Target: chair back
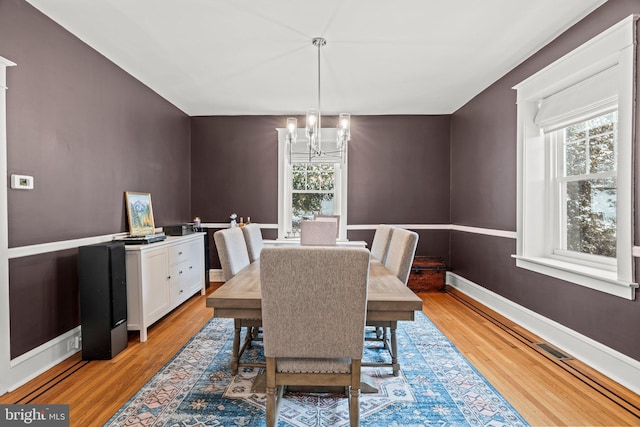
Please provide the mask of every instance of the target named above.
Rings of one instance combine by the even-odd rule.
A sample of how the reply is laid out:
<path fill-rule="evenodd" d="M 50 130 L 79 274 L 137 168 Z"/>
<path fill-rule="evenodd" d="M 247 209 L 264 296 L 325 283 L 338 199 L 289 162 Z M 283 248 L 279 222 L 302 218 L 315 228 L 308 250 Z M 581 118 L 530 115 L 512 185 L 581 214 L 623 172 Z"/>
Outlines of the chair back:
<path fill-rule="evenodd" d="M 215 231 L 214 238 L 222 268 L 225 281 L 230 280 L 236 274 L 250 263 L 247 247 L 242 230 L 238 227 Z"/>
<path fill-rule="evenodd" d="M 315 215 L 314 218 L 315 221 L 336 222 L 336 238 L 340 237 L 339 231 L 340 233 L 340 215 Z"/>
<path fill-rule="evenodd" d="M 389 244 L 385 260 L 383 264 L 387 269 L 397 276 L 399 280 L 406 284 L 408 280 L 418 240 L 418 234 L 412 231 L 399 228 L 394 228 Z"/>
<path fill-rule="evenodd" d="M 314 221 L 301 221 L 300 241 L 302 246 L 336 246 L 336 234 L 337 224 L 336 222 Z"/>
<path fill-rule="evenodd" d="M 247 248 L 249 259 L 251 263 L 259 259 L 261 251 L 263 247 L 263 240 L 259 224 L 252 223 L 240 228 L 243 233 Z"/>
<path fill-rule="evenodd" d="M 358 359 L 362 358 L 369 272 L 369 251 L 364 248 L 344 247 L 265 247 L 261 256 L 260 265 L 264 353 L 266 357 L 309 358 L 351 358 Z"/>
<path fill-rule="evenodd" d="M 373 240 L 371 248 L 371 253 L 372 257 L 384 263 L 388 249 L 391 236 L 393 232 L 393 227 L 386 225 L 381 224 L 377 228 Z"/>

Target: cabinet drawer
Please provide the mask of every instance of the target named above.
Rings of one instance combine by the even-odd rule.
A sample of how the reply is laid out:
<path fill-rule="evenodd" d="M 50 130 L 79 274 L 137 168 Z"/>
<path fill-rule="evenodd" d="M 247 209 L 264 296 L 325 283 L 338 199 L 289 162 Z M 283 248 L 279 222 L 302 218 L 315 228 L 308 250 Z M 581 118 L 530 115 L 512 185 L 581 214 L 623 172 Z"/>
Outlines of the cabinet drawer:
<path fill-rule="evenodd" d="M 179 264 L 188 260 L 191 258 L 192 245 L 186 243 L 184 244 L 176 245 L 169 248 L 169 264 L 174 265 Z"/>

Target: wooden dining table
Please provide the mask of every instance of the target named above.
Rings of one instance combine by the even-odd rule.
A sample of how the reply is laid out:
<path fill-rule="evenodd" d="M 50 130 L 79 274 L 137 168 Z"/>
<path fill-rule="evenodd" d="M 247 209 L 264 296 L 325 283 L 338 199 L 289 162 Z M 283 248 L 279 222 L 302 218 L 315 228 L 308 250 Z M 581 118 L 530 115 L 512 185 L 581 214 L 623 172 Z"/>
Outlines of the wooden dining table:
<path fill-rule="evenodd" d="M 233 375 L 237 374 L 238 366 L 264 367 L 264 363 L 244 363 L 239 360 L 245 348 L 250 344 L 254 327 L 261 326 L 261 303 L 260 264 L 258 260 L 243 269 L 218 289 L 206 298 L 206 306 L 213 308 L 213 318 L 234 318 L 234 339 L 231 363 L 231 371 Z M 390 334 L 384 340 L 385 345 L 391 356 L 391 363 L 363 363 L 362 366 L 388 366 L 392 368 L 394 375 L 398 375 L 400 367 L 398 360 L 396 330 L 398 321 L 414 321 L 414 311 L 422 309 L 422 300 L 417 296 L 402 282 L 378 261 L 372 260 L 370 265 L 367 306 L 367 322 L 381 322 L 389 326 Z M 247 327 L 248 331 L 242 349 L 240 344 L 242 327 Z"/>

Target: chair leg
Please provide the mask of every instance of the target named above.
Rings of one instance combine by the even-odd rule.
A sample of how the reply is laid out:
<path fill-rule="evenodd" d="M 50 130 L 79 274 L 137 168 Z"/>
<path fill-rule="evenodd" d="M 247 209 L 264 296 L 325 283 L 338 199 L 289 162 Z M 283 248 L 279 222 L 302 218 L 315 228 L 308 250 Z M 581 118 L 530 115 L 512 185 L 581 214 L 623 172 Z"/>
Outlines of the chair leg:
<path fill-rule="evenodd" d="M 279 408 L 282 398 L 284 386 L 278 387 L 276 384 L 275 359 L 271 358 L 266 358 L 266 392 L 267 396 L 266 409 L 266 427 L 275 427 L 277 423 Z"/>
<path fill-rule="evenodd" d="M 360 389 L 350 388 L 349 393 L 349 409 L 350 427 L 357 427 L 360 425 L 359 420 L 359 403 Z"/>
<path fill-rule="evenodd" d="M 267 387 L 266 390 L 267 399 L 266 406 L 266 427 L 275 427 L 277 421 L 276 416 L 276 395 L 277 387 Z"/>

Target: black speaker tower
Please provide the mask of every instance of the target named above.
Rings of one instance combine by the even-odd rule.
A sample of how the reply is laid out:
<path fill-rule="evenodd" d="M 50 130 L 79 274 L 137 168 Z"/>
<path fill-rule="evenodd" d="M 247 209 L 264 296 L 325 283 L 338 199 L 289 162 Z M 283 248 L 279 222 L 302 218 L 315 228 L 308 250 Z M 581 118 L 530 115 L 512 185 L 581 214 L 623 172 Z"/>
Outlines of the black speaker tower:
<path fill-rule="evenodd" d="M 80 293 L 80 304 L 82 343 L 82 358 L 86 360 L 103 360 L 110 359 L 126 348 L 128 343 L 127 324 L 126 268 L 125 263 L 125 250 L 123 242 L 108 242 L 92 245 L 79 247 L 78 262 Z"/>

